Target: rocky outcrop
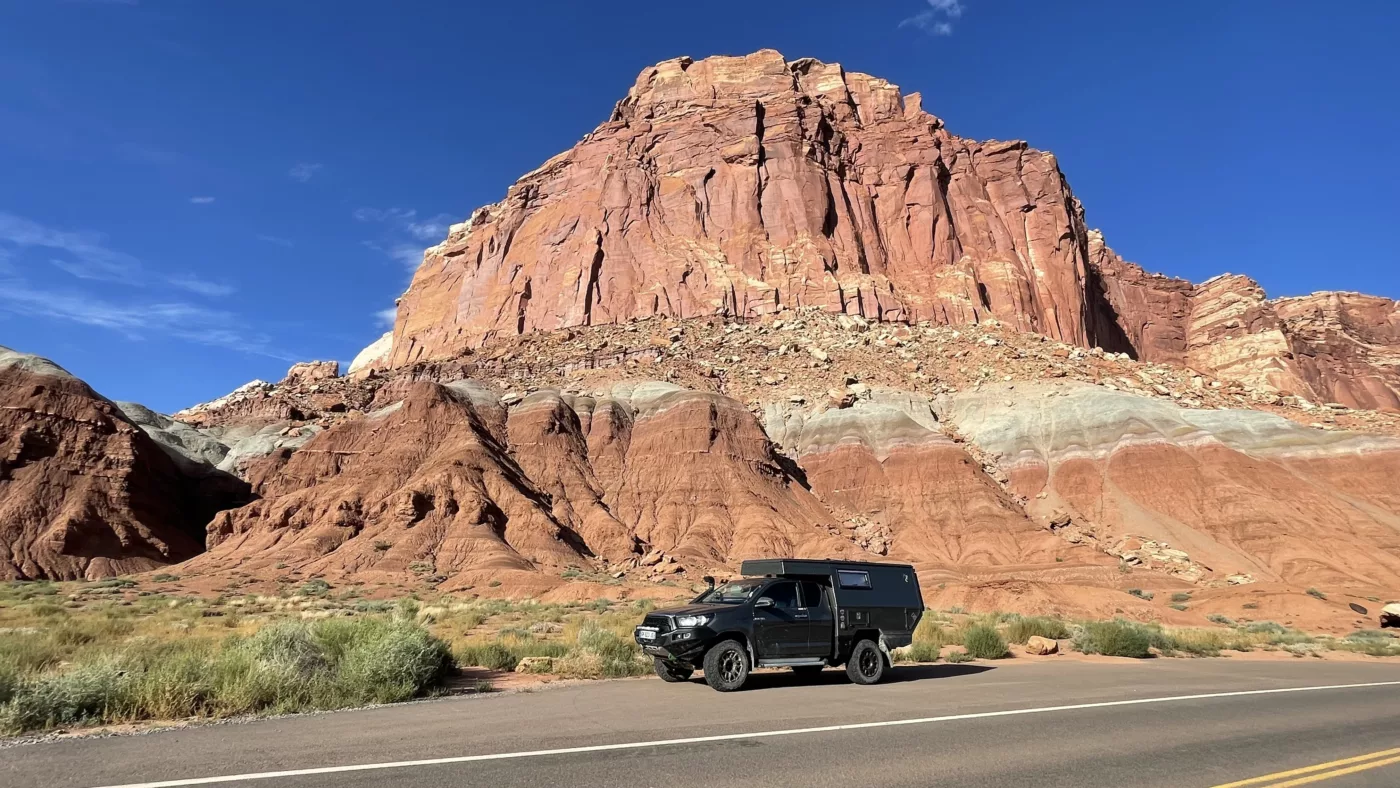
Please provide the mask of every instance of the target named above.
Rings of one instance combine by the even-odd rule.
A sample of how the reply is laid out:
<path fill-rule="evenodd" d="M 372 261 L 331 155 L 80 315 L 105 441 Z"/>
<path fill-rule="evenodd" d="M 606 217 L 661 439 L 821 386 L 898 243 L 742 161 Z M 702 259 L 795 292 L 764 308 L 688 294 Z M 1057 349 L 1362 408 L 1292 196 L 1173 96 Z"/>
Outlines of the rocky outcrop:
<path fill-rule="evenodd" d="M 1155 362 L 1183 365 L 1261 389 L 1302 397 L 1316 403 L 1334 402 L 1353 408 L 1400 411 L 1400 305 L 1389 299 L 1352 293 L 1318 293 L 1310 296 L 1270 300 L 1258 283 L 1248 277 L 1226 274 L 1197 285 L 1182 280 L 1151 274 L 1124 260 L 1107 247 L 1100 232 L 1089 231 L 1091 289 L 1103 295 L 1093 320 L 1103 348 Z"/>
<path fill-rule="evenodd" d="M 190 458 L 208 449 L 188 434 L 159 444 L 118 407 L 48 360 L 0 348 L 0 577 L 11 579 L 87 579 L 147 570 L 188 559 L 202 550 L 201 527 L 217 508 L 246 502 L 246 486 L 217 474 L 202 461 Z M 140 408 L 142 421 L 162 425 L 160 416 Z M 175 446 L 186 438 L 190 455 Z"/>
<path fill-rule="evenodd" d="M 767 49 L 746 57 L 678 58 L 644 70 L 607 122 L 510 188 L 504 201 L 479 210 L 427 254 L 399 308 L 389 365 L 450 358 L 494 335 L 616 322 L 655 315 L 690 317 L 717 314 L 747 318 L 806 304 L 877 319 L 963 323 L 995 317 L 1015 327 L 1085 346 L 1093 342 L 1085 297 L 1086 237 L 1080 210 L 1053 157 L 1019 142 L 975 142 L 951 135 L 919 102 L 886 81 L 809 59 L 790 61 Z"/>

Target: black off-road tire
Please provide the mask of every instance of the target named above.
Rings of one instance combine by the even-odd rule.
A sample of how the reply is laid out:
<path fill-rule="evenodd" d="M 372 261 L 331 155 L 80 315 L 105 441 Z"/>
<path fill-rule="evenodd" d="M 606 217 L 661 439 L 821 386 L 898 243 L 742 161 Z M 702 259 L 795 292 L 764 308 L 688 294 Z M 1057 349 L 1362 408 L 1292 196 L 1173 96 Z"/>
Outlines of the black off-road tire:
<path fill-rule="evenodd" d="M 707 684 L 714 689 L 721 692 L 730 692 L 740 689 L 747 680 L 751 668 L 747 651 L 741 643 L 733 640 L 726 640 L 712 648 L 705 656 L 703 663 L 704 677 Z"/>
<path fill-rule="evenodd" d="M 688 681 L 691 677 L 693 673 L 693 669 L 685 669 L 671 666 L 664 660 L 658 657 L 654 659 L 654 668 L 655 672 L 663 681 L 671 683 L 676 683 Z"/>
<path fill-rule="evenodd" d="M 847 674 L 852 682 L 861 685 L 870 685 L 879 682 L 884 676 L 886 669 L 886 659 L 875 642 L 864 638 L 854 646 L 846 667 Z"/>

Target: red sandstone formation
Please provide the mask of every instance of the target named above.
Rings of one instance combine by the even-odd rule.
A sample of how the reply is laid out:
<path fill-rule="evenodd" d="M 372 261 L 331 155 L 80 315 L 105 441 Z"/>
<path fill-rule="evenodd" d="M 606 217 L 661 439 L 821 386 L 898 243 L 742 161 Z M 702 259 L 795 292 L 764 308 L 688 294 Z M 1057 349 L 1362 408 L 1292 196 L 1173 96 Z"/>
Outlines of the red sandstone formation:
<path fill-rule="evenodd" d="M 1018 142 L 976 142 L 952 135 L 910 95 L 883 80 L 810 59 L 790 61 L 766 49 L 745 57 L 679 58 L 645 69 L 606 123 L 511 187 L 503 201 L 481 208 L 428 252 L 401 304 L 392 338 L 377 343 L 355 370 L 454 359 L 492 336 L 625 321 L 649 316 L 749 318 L 805 305 L 881 320 L 961 324 L 993 319 L 1061 341 L 1175 363 L 1316 401 L 1400 410 L 1400 375 L 1395 366 L 1400 309 L 1393 301 L 1348 295 L 1270 302 L 1256 283 L 1243 277 L 1220 277 L 1200 286 L 1148 273 L 1118 257 L 1091 231 L 1053 156 Z"/>
<path fill-rule="evenodd" d="M 496 334 L 615 322 L 654 315 L 751 317 L 805 304 L 880 319 L 964 323 L 994 316 L 1016 327 L 1082 345 L 1093 342 L 1085 322 L 1085 235 L 1080 210 L 1052 156 L 1017 142 L 975 142 L 954 136 L 912 96 L 879 79 L 808 59 L 786 62 L 778 52 L 766 50 L 744 57 L 670 60 L 644 71 L 607 123 L 512 186 L 503 202 L 480 209 L 428 254 L 400 305 L 390 365 L 449 358 Z"/>
<path fill-rule="evenodd" d="M 198 496 L 198 483 L 182 474 L 172 459 L 112 403 L 50 361 L 0 348 L 0 579 L 80 579 L 143 571 L 186 560 L 201 551 L 200 528 L 212 511 Z"/>

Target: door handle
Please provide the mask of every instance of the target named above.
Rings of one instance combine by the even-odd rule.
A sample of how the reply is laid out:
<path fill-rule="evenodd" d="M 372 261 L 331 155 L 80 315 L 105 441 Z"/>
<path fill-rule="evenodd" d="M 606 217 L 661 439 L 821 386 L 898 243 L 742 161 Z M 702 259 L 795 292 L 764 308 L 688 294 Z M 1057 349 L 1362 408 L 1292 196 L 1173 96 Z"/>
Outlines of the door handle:
<path fill-rule="evenodd" d="M 802 620 L 807 620 L 810 616 L 806 613 L 796 613 L 794 616 L 795 619 Z"/>
<path fill-rule="evenodd" d="M 764 617 L 755 617 L 752 619 L 756 622 L 766 622 L 768 619 Z"/>

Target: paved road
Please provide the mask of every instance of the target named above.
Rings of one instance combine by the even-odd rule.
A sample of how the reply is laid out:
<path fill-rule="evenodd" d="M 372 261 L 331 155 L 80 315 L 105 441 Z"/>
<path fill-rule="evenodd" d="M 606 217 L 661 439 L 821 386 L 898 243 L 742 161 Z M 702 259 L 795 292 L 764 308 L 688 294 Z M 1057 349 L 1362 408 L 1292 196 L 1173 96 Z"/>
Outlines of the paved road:
<path fill-rule="evenodd" d="M 806 681 L 785 673 L 756 676 L 753 688 L 734 694 L 715 693 L 700 682 L 672 686 L 653 679 L 588 684 L 526 693 L 449 699 L 395 707 L 99 739 L 78 739 L 0 749 L 0 784 L 12 788 L 82 788 L 233 777 L 221 785 L 281 788 L 487 786 L 661 786 L 710 785 L 899 786 L 1211 786 L 1328 764 L 1252 785 L 1320 784 L 1337 788 L 1400 785 L 1400 666 L 1378 663 L 1267 662 L 1163 659 L 1126 665 L 1052 660 L 899 668 L 892 681 L 872 687 L 851 686 L 837 670 Z M 249 779 L 246 775 L 321 768 L 337 771 Z M 1277 689 L 1379 683 L 1395 684 L 1277 693 Z M 499 754 L 559 750 L 520 757 L 498 758 Z M 449 758 L 456 762 L 407 764 Z"/>

